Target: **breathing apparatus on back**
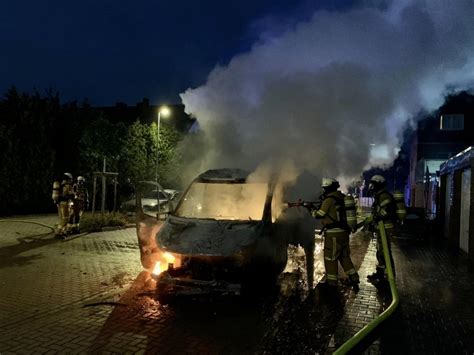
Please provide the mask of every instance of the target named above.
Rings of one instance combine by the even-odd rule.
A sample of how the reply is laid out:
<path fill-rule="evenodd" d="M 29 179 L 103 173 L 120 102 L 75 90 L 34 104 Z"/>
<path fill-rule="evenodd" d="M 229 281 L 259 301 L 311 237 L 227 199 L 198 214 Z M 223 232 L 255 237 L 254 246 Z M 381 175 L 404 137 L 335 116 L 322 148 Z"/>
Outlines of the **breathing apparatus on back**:
<path fill-rule="evenodd" d="M 337 197 L 333 195 L 329 196 L 330 193 L 337 191 L 340 186 L 339 182 L 332 178 L 323 178 L 322 183 L 323 193 L 322 198 L 331 198 L 335 200 L 338 220 L 334 221 L 336 225 L 351 232 L 355 231 L 357 223 L 356 215 L 355 202 L 354 198 L 350 195 L 343 195 L 343 199 Z"/>

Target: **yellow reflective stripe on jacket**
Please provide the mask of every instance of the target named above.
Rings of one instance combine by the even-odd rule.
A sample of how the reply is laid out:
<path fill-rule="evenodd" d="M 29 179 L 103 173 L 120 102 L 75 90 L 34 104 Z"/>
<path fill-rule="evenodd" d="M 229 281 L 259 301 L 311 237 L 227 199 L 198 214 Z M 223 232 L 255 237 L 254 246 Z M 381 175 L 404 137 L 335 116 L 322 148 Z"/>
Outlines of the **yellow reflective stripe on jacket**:
<path fill-rule="evenodd" d="M 394 192 L 393 195 L 394 198 L 397 199 L 401 200 L 404 199 L 404 194 L 399 192 L 397 193 L 398 192 Z"/>
<path fill-rule="evenodd" d="M 327 274 L 327 278 L 328 280 L 337 281 L 338 279 L 338 275 Z"/>
<path fill-rule="evenodd" d="M 387 205 L 392 201 L 390 200 L 392 199 L 388 198 L 380 202 L 380 206 L 383 207 Z"/>
<path fill-rule="evenodd" d="M 327 214 L 326 212 L 322 210 L 318 210 L 316 213 L 317 215 L 323 217 Z"/>

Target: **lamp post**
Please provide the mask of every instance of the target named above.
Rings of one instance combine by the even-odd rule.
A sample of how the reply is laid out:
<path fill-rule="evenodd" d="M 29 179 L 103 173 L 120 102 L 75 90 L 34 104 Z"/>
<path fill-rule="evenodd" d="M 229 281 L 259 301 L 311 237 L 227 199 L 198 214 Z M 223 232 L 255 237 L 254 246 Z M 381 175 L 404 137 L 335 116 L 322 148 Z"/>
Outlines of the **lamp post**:
<path fill-rule="evenodd" d="M 157 217 L 158 219 L 161 211 L 159 197 L 160 197 L 160 193 L 159 186 L 161 186 L 158 181 L 158 171 L 159 159 L 160 137 L 160 128 L 161 116 L 165 117 L 169 116 L 170 112 L 169 108 L 166 106 L 161 106 L 158 111 L 157 122 L 157 150 L 156 165 L 155 176 L 155 180 L 157 184 L 157 198 L 158 212 Z"/>
<path fill-rule="evenodd" d="M 161 116 L 165 117 L 169 117 L 170 112 L 169 108 L 167 106 L 163 106 L 158 110 L 157 123 L 157 158 L 156 162 L 155 179 L 158 184 L 158 172 L 159 158 L 160 138 L 160 128 Z"/>

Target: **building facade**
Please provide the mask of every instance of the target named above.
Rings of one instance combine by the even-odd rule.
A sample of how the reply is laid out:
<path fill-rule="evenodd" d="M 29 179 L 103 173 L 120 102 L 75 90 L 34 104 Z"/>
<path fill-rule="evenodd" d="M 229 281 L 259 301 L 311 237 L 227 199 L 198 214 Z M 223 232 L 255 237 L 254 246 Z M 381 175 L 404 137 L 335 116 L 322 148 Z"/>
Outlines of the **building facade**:
<path fill-rule="evenodd" d="M 447 97 L 445 104 L 439 110 L 429 117 L 418 122 L 416 131 L 412 134 L 410 146 L 410 166 L 408 182 L 405 192 L 409 206 L 425 208 L 428 215 L 433 218 L 437 215 L 439 190 L 439 172 L 442 164 L 448 159 L 454 156 L 459 152 L 474 144 L 474 95 L 464 92 L 459 94 Z"/>
<path fill-rule="evenodd" d="M 440 186 L 438 219 L 441 224 L 444 238 L 446 238 L 452 246 L 457 247 L 469 255 L 470 259 L 474 260 L 474 152 L 474 146 L 471 146 L 443 163 L 440 168 Z"/>

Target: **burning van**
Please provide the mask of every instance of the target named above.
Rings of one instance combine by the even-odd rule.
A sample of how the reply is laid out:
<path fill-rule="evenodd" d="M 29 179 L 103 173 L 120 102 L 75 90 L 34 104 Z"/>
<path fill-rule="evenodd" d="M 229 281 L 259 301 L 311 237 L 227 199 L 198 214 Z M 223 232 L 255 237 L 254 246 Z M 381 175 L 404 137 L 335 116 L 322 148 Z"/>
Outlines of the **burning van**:
<path fill-rule="evenodd" d="M 283 208 L 282 189 L 280 185 L 252 178 L 247 172 L 239 169 L 220 169 L 206 171 L 195 179 L 182 196 L 175 210 L 171 212 L 157 233 L 152 247 L 156 256 L 153 274 L 158 282 L 186 287 L 193 286 L 204 288 L 234 287 L 250 280 L 269 281 L 274 282 L 276 278 L 285 268 L 287 261 L 287 249 L 289 241 L 287 235 L 280 233 L 276 221 Z"/>

